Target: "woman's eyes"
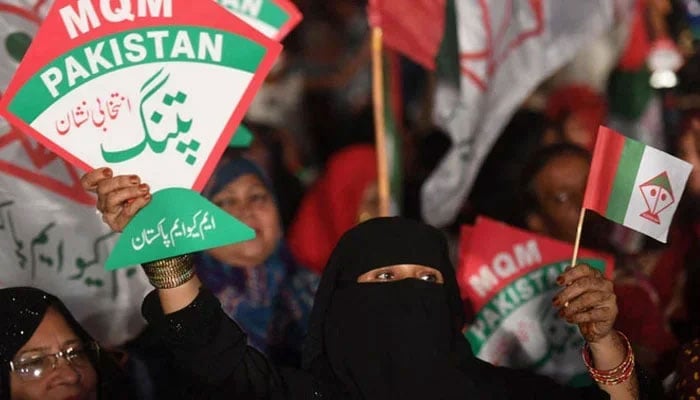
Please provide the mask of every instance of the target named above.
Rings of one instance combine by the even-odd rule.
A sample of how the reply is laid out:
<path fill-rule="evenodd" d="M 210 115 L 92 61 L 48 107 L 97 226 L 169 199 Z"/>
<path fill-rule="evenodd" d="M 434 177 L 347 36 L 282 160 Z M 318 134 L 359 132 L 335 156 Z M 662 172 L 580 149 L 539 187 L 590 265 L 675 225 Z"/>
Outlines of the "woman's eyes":
<path fill-rule="evenodd" d="M 235 205 L 235 200 L 230 198 L 223 198 L 225 199 L 218 200 L 214 202 L 219 208 L 226 208 L 232 206 L 234 203 Z"/>
<path fill-rule="evenodd" d="M 567 203 L 568 202 L 570 197 L 568 193 L 562 192 L 558 193 L 557 193 L 555 197 L 557 202 L 561 204 Z"/>
<path fill-rule="evenodd" d="M 24 356 L 17 364 L 17 368 L 22 369 L 30 368 L 40 366 L 42 365 L 44 360 L 45 356 L 41 355 L 34 355 L 32 356 Z"/>
<path fill-rule="evenodd" d="M 390 271 L 383 271 L 375 274 L 375 279 L 381 281 L 388 281 L 396 279 L 396 275 Z M 439 278 L 437 274 L 429 272 L 426 272 L 419 275 L 418 279 L 428 282 L 435 283 L 439 281 Z"/>
<path fill-rule="evenodd" d="M 269 196 L 267 193 L 255 193 L 245 198 L 245 203 L 248 204 L 256 205 L 256 206 L 264 204 L 268 200 Z M 218 207 L 223 208 L 232 208 L 238 205 L 239 203 L 238 199 L 230 197 L 220 199 L 214 202 Z"/>
<path fill-rule="evenodd" d="M 84 359 L 88 358 L 87 357 L 87 353 L 85 349 L 81 348 L 72 348 L 66 351 L 66 357 L 71 360 Z"/>
<path fill-rule="evenodd" d="M 251 195 L 248 199 L 248 201 L 252 203 L 259 204 L 265 202 L 269 196 L 265 193 L 258 193 Z"/>
<path fill-rule="evenodd" d="M 377 280 L 391 280 L 394 278 L 394 274 L 392 272 L 386 271 L 384 271 L 377 274 L 376 277 Z"/>

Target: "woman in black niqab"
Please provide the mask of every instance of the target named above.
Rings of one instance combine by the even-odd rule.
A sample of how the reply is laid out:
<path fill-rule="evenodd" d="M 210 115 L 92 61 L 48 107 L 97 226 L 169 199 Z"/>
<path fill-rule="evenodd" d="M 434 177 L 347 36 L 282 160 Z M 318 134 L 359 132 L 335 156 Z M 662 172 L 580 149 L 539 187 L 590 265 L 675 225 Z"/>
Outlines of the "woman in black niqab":
<path fill-rule="evenodd" d="M 464 321 L 461 301 L 454 271 L 449 259 L 446 241 L 440 232 L 429 226 L 404 218 L 377 218 L 357 226 L 341 238 L 326 267 L 315 299 L 304 356 L 304 368 L 325 382 L 332 381 L 351 398 L 376 399 L 422 399 L 475 398 L 476 388 L 469 372 L 474 357 L 461 331 Z M 419 265 L 433 268 L 443 274 L 444 283 L 410 279 L 373 283 L 357 283 L 358 277 L 374 269 L 403 264 Z"/>
<path fill-rule="evenodd" d="M 442 233 L 433 227 L 400 217 L 371 219 L 348 231 L 339 241 L 325 269 L 316 296 L 303 357 L 303 366 L 322 386 L 341 389 L 337 396 L 352 399 L 462 399 L 607 399 L 609 395 L 597 386 L 573 388 L 560 385 L 549 378 L 526 371 L 497 367 L 476 358 L 462 332 L 464 315 L 455 272 L 448 255 L 447 243 Z M 417 278 L 374 280 L 371 284 L 360 278 L 376 275 L 387 279 L 386 270 L 398 265 L 410 265 L 433 268 L 441 275 L 441 280 Z M 651 386 L 645 377 L 643 387 Z"/>
<path fill-rule="evenodd" d="M 199 295 L 184 308 L 167 314 L 163 313 L 159 293 L 153 292 L 144 301 L 144 315 L 172 352 L 187 378 L 178 381 L 190 383 L 191 398 L 216 399 L 315 399 L 351 400 L 502 399 L 607 399 L 608 395 L 598 387 L 572 388 L 559 385 L 551 379 L 528 372 L 493 366 L 476 358 L 461 331 L 464 318 L 454 270 L 448 258 L 446 241 L 438 230 L 408 219 L 394 217 L 369 220 L 348 231 L 339 241 L 323 274 L 311 316 L 307 339 L 303 352 L 303 370 L 279 369 L 272 365 L 258 352 L 246 345 L 244 332 L 221 311 L 218 300 L 195 282 Z M 401 269 L 417 267 L 418 271 L 434 270 L 434 274 L 400 274 Z M 398 272 L 393 278 L 387 271 Z M 366 281 L 367 276 L 380 278 Z"/>

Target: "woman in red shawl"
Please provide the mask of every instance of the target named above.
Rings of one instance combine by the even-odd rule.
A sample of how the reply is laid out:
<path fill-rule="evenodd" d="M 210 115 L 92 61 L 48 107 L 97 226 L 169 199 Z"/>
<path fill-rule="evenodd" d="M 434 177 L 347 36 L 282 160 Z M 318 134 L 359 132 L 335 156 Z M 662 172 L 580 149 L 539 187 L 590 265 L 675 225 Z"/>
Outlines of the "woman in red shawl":
<path fill-rule="evenodd" d="M 378 215 L 376 154 L 373 146 L 365 144 L 350 145 L 339 151 L 329 159 L 325 173 L 315 182 L 302 201 L 297 215 L 288 232 L 288 243 L 294 256 L 300 263 L 317 272 L 322 271 L 334 246 L 342 234 L 360 222 Z"/>
<path fill-rule="evenodd" d="M 548 98 L 546 113 L 552 122 L 559 128 L 556 132 L 560 137 L 545 137 L 545 144 L 562 141 L 571 143 L 591 151 L 594 145 L 599 125 L 604 123 L 607 113 L 607 106 L 604 98 L 589 87 L 584 85 L 567 85 L 553 91 Z"/>

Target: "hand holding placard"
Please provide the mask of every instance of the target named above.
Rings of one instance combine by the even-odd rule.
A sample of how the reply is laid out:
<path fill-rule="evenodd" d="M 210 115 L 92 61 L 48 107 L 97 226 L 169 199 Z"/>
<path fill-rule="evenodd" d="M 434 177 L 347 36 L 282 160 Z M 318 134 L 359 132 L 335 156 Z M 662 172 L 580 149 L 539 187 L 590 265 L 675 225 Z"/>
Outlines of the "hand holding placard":
<path fill-rule="evenodd" d="M 254 231 L 198 194 L 190 190 L 179 188 L 164 189 L 152 195 L 136 175 L 112 177 L 109 168 L 99 168 L 83 176 L 81 180 L 84 189 L 98 194 L 97 209 L 103 214 L 103 219 L 114 231 L 123 232 L 105 267 L 110 270 L 126 265 L 148 262 L 164 258 L 164 254 L 180 253 L 184 254 L 231 243 L 253 239 L 255 235 Z"/>
<path fill-rule="evenodd" d="M 114 196 L 99 205 L 112 227 L 126 230 L 106 263 L 110 269 L 206 249 L 253 238 L 253 231 L 197 194 L 204 186 L 231 139 L 253 97 L 281 51 L 281 46 L 215 3 L 196 0 L 164 0 L 155 3 L 142 0 L 123 0 L 116 3 L 97 0 L 56 0 L 0 102 L 0 111 L 12 124 L 79 168 L 89 171 L 106 165 L 117 175 L 137 172 L 154 195 L 149 202 L 137 192 L 138 184 L 127 188 L 133 203 L 117 202 Z"/>

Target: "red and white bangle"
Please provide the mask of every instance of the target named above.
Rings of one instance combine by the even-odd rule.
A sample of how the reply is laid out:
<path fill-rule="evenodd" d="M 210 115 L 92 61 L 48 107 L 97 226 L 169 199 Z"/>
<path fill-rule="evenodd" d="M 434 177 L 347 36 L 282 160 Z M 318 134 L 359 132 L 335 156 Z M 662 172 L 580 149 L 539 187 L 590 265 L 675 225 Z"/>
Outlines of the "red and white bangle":
<path fill-rule="evenodd" d="M 595 369 L 592 365 L 590 348 L 589 348 L 588 344 L 584 345 L 582 352 L 583 359 L 589 373 L 596 382 L 605 385 L 617 385 L 629 379 L 633 372 L 635 363 L 633 350 L 629 341 L 625 335 L 622 332 L 616 331 L 624 341 L 626 345 L 626 356 L 622 363 L 616 367 L 610 370 L 601 370 Z"/>

